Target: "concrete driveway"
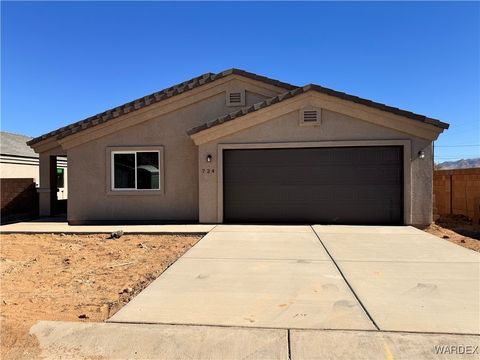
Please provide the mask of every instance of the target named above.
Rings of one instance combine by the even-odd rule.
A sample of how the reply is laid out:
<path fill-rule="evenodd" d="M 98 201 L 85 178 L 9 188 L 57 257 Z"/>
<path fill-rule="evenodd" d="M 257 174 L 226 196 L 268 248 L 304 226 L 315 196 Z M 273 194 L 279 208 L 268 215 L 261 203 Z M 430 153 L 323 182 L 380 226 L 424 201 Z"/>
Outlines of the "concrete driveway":
<path fill-rule="evenodd" d="M 312 226 L 285 226 L 221 225 L 216 227 L 140 294 L 111 318 L 108 322 L 137 323 L 210 325 L 290 329 L 390 330 L 394 331 L 480 334 L 479 284 L 480 258 L 478 253 L 465 249 L 411 227 Z"/>
<path fill-rule="evenodd" d="M 480 334 L 480 254 L 468 249 L 461 247 L 412 227 L 313 226 L 342 273 L 380 330 L 449 333 Z"/>

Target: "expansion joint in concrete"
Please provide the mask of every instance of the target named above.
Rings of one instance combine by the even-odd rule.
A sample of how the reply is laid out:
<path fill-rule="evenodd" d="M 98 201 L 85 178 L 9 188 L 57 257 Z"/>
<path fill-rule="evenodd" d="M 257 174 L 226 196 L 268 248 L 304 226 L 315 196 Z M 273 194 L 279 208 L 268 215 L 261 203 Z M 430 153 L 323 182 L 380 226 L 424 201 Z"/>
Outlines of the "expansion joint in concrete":
<path fill-rule="evenodd" d="M 291 354 L 291 344 L 290 333 L 290 329 L 287 329 L 287 346 L 288 360 L 291 360 L 292 359 Z"/>
<path fill-rule="evenodd" d="M 360 305 L 369 319 L 375 327 L 377 330 L 381 330 L 371 315 L 368 311 L 366 307 L 362 302 L 347 279 L 339 266 L 319 236 L 312 226 L 310 226 L 313 232 L 324 249 L 338 271 L 349 288 L 353 295 Z"/>

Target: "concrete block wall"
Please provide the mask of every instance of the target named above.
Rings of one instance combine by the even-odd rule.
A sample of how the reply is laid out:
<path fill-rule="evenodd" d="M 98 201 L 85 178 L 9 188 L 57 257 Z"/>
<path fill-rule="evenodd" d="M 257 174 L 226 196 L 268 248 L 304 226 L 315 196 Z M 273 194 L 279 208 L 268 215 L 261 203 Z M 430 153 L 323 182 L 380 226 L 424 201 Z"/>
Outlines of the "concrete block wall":
<path fill-rule="evenodd" d="M 435 199 L 435 205 L 439 215 L 459 214 L 464 215 L 472 219 L 478 218 L 480 202 L 480 168 L 473 168 L 471 169 L 439 170 L 434 171 L 433 184 Z"/>
<path fill-rule="evenodd" d="M 38 213 L 38 195 L 36 189 L 35 183 L 33 178 L 2 178 L 0 180 L 1 214 L 2 218 L 13 215 L 23 215 L 25 214 L 34 215 Z"/>

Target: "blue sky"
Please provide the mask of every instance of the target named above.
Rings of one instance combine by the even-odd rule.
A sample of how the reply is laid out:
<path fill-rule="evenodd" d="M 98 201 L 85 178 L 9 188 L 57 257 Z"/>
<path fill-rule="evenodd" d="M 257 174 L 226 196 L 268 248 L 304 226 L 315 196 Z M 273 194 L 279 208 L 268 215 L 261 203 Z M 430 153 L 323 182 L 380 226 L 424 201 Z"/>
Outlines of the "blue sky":
<path fill-rule="evenodd" d="M 206 72 L 215 72 L 234 67 L 240 68 L 299 85 L 314 83 L 423 114 L 449 122 L 451 126 L 436 143 L 436 161 L 480 156 L 480 3 L 377 3 L 312 3 L 265 2 L 261 3 L 63 2 L 2 2 L 1 29 L 1 130 L 37 136 L 59 127 Z"/>

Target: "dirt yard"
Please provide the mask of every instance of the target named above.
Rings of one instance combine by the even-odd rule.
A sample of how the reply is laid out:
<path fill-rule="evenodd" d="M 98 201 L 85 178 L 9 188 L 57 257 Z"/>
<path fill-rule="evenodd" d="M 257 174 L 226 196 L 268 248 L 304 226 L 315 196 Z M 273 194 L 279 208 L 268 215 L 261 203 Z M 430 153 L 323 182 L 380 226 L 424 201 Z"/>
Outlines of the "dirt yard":
<path fill-rule="evenodd" d="M 427 232 L 459 245 L 475 251 L 480 252 L 480 225 L 475 225 L 467 217 L 460 215 L 441 216 L 434 224 L 431 224 L 428 228 L 424 229 Z"/>
<path fill-rule="evenodd" d="M 0 307 L 1 359 L 35 358 L 38 352 L 36 339 L 28 334 L 30 327 L 38 320 L 97 321 L 103 321 L 112 315 L 156 278 L 171 264 L 199 240 L 202 236 L 160 235 L 125 235 L 117 239 L 107 239 L 109 235 L 1 235 L 1 255 L 0 259 L 1 295 Z"/>

